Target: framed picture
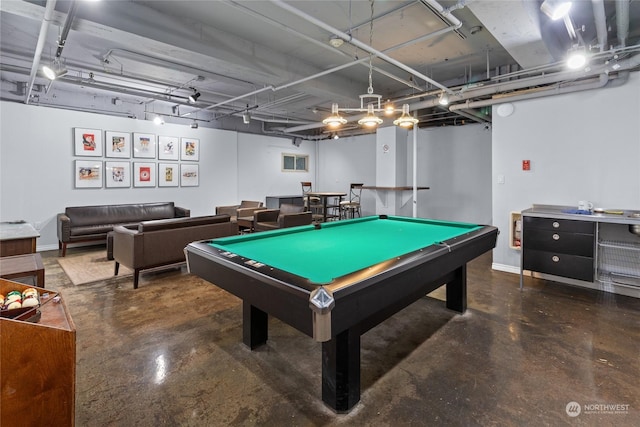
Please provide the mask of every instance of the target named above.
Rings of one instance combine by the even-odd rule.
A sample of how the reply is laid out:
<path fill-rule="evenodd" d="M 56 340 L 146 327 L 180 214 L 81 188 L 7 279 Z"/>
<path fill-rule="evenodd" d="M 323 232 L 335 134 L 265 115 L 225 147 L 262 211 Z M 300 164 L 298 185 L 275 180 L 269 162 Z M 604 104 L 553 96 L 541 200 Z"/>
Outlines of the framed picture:
<path fill-rule="evenodd" d="M 96 129 L 74 128 L 74 156 L 85 156 L 100 157 L 103 155 L 102 130 Z"/>
<path fill-rule="evenodd" d="M 115 162 L 105 161 L 105 184 L 106 188 L 127 188 L 131 186 L 131 167 L 129 162 Z"/>
<path fill-rule="evenodd" d="M 133 133 L 133 158 L 150 158 L 155 159 L 156 155 L 156 136 L 153 134 Z"/>
<path fill-rule="evenodd" d="M 133 174 L 134 182 L 134 187 L 156 187 L 156 163 L 139 163 L 135 162 L 134 165 L 134 170 Z"/>
<path fill-rule="evenodd" d="M 163 160 L 179 160 L 179 137 L 163 136 L 158 136 L 158 159 Z"/>
<path fill-rule="evenodd" d="M 188 161 L 199 161 L 199 139 L 191 138 L 181 138 L 181 160 Z"/>
<path fill-rule="evenodd" d="M 158 166 L 158 187 L 177 187 L 179 184 L 179 176 L 180 176 L 178 163 L 160 163 Z"/>
<path fill-rule="evenodd" d="M 199 185 L 199 165 L 190 164 L 186 164 L 182 163 L 180 166 L 180 184 L 182 187 L 197 186 Z"/>
<path fill-rule="evenodd" d="M 105 156 L 115 158 L 131 158 L 131 134 L 129 133 L 106 131 Z"/>
<path fill-rule="evenodd" d="M 102 188 L 102 161 L 98 160 L 91 160 L 87 161 L 83 160 L 76 160 L 74 169 L 75 183 L 75 188 Z"/>

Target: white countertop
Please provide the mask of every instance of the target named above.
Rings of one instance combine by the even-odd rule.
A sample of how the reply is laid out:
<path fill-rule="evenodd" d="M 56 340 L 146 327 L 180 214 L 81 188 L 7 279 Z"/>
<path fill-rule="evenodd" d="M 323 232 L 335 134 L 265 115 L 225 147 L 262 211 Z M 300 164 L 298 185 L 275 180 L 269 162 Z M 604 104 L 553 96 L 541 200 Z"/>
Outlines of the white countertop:
<path fill-rule="evenodd" d="M 17 222 L 0 222 L 0 240 L 13 240 L 31 238 L 36 238 L 41 237 L 39 233 L 30 223 L 24 222 Z"/>
<path fill-rule="evenodd" d="M 523 216 L 539 217 L 544 218 L 559 218 L 597 222 L 625 224 L 640 224 L 640 217 L 632 217 L 631 214 L 640 214 L 640 210 L 616 209 L 606 209 L 609 210 L 623 210 L 622 214 L 593 213 L 589 214 L 566 213 L 562 211 L 573 210 L 577 210 L 576 206 L 542 205 L 533 205 L 532 207 L 521 212 Z"/>

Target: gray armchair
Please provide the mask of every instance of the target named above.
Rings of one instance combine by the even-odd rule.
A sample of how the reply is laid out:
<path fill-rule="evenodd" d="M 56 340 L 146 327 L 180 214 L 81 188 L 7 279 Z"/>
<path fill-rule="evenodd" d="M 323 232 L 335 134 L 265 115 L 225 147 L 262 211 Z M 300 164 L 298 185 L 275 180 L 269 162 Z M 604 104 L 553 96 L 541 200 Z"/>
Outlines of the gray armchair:
<path fill-rule="evenodd" d="M 254 231 L 266 231 L 270 230 L 304 225 L 308 225 L 312 223 L 312 211 L 304 211 L 304 206 L 300 206 L 289 204 L 282 204 L 280 209 L 266 209 L 255 212 L 253 226 Z"/>

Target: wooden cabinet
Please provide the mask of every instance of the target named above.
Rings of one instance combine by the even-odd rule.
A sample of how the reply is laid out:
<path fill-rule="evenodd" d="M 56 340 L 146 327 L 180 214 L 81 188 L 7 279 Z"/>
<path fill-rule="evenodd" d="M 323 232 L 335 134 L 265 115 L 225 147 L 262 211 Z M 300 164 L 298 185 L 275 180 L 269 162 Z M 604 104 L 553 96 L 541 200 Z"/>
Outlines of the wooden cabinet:
<path fill-rule="evenodd" d="M 522 242 L 523 256 L 523 269 L 543 273 L 592 282 L 594 277 L 595 229 L 596 224 L 591 222 L 552 218 L 541 218 L 525 216 L 523 220 L 523 238 Z"/>
<path fill-rule="evenodd" d="M 73 426 L 75 419 L 76 330 L 63 299 L 54 291 L 42 288 L 36 288 L 40 295 L 41 305 L 38 309 L 41 316 L 37 323 L 6 318 L 0 318 L 0 409 L 0 426 Z M 6 280 L 0 278 L 0 292 L 4 295 L 13 290 L 21 291 L 32 286 Z"/>

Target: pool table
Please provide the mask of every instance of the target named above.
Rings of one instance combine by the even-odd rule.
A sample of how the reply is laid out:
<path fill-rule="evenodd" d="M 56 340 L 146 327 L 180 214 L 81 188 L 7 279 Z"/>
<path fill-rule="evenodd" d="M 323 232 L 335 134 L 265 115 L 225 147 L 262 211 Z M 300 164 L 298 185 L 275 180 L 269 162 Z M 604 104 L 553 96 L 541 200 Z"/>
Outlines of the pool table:
<path fill-rule="evenodd" d="M 272 315 L 322 343 L 322 398 L 327 405 L 337 412 L 348 412 L 360 400 L 360 336 L 395 313 L 446 283 L 446 307 L 462 313 L 466 310 L 466 263 L 495 247 L 498 231 L 495 227 L 455 222 L 381 215 L 312 225 L 190 243 L 185 249 L 189 271 L 242 299 L 243 303 L 243 342 L 252 349 L 266 343 L 268 335 L 268 315 Z"/>

